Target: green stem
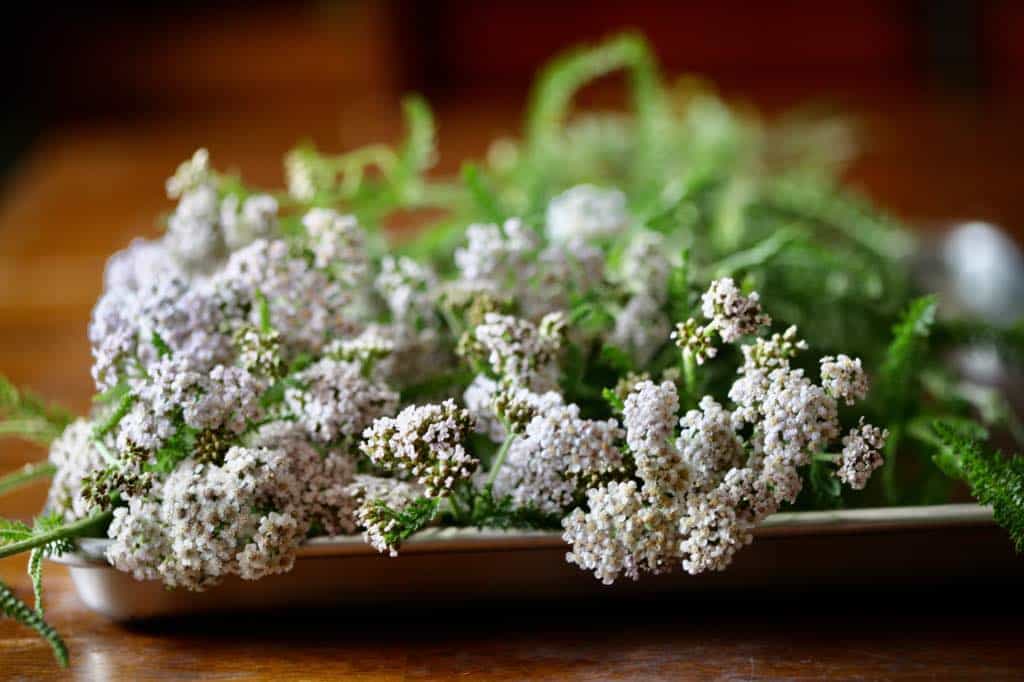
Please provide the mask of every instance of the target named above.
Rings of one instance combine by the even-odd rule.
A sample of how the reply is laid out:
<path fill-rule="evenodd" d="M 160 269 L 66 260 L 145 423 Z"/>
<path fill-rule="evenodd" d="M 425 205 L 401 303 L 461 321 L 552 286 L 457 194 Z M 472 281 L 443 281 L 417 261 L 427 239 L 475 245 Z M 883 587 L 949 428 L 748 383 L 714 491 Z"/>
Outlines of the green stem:
<path fill-rule="evenodd" d="M 834 453 L 820 452 L 814 454 L 812 458 L 815 461 L 831 463 L 835 463 L 839 459 L 840 455 Z"/>
<path fill-rule="evenodd" d="M 896 457 L 903 434 L 902 424 L 890 425 L 890 436 L 885 445 L 884 462 L 881 472 L 886 501 L 890 504 L 897 504 L 899 497 L 899 492 L 897 488 L 896 473 Z"/>
<path fill-rule="evenodd" d="M 516 440 L 518 434 L 514 432 L 509 431 L 507 436 L 496 455 L 486 482 L 486 486 L 493 486 L 498 472 L 502 466 L 512 443 Z"/>
<path fill-rule="evenodd" d="M 45 460 L 27 464 L 20 469 L 4 476 L 0 480 L 0 495 L 13 491 L 38 479 L 52 476 L 57 470 L 56 466 Z"/>
<path fill-rule="evenodd" d="M 44 417 L 25 417 L 0 421 L 0 437 L 7 436 L 13 436 L 44 446 L 48 445 L 59 436 L 64 428 L 55 425 Z"/>
<path fill-rule="evenodd" d="M 0 558 L 3 558 L 44 546 L 56 541 L 86 536 L 102 527 L 112 518 L 112 511 L 101 512 L 80 520 L 60 527 L 48 532 L 35 535 L 25 540 L 8 544 L 0 547 Z"/>
<path fill-rule="evenodd" d="M 684 388 L 687 405 L 691 401 L 696 399 L 698 390 L 697 383 L 697 368 L 695 360 L 692 353 L 689 348 L 684 348 L 682 352 L 682 364 L 684 384 Z"/>

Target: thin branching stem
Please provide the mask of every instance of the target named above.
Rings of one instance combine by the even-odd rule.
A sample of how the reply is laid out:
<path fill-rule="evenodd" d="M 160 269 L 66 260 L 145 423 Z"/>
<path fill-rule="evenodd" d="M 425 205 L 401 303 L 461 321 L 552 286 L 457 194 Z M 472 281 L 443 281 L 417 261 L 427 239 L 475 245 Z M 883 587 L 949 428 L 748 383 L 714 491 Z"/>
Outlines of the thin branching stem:
<path fill-rule="evenodd" d="M 509 429 L 507 436 L 496 454 L 486 482 L 486 486 L 493 486 L 498 473 L 502 466 L 506 458 L 511 445 L 519 435 Z"/>
<path fill-rule="evenodd" d="M 29 463 L 19 469 L 0 478 L 0 495 L 11 492 L 34 482 L 39 479 L 48 478 L 54 475 L 57 469 L 55 465 L 45 460 L 44 461 Z"/>
<path fill-rule="evenodd" d="M 112 512 L 106 511 L 96 513 L 90 516 L 44 533 L 36 534 L 25 540 L 11 543 L 0 547 L 0 559 L 31 550 L 37 547 L 41 547 L 57 541 L 87 536 L 98 531 L 112 518 Z"/>

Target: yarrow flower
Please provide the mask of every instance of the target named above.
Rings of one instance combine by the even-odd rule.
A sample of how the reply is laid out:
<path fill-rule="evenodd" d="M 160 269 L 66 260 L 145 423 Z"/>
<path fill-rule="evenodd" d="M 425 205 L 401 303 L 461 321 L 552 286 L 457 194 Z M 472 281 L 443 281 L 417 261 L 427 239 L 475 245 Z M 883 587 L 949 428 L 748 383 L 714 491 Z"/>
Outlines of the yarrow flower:
<path fill-rule="evenodd" d="M 882 452 L 889 434 L 887 430 L 880 429 L 864 422 L 863 416 L 858 426 L 842 438 L 843 448 L 836 475 L 839 480 L 854 489 L 863 489 L 872 473 L 884 463 Z"/>
<path fill-rule="evenodd" d="M 456 249 L 454 259 L 464 281 L 500 288 L 509 284 L 517 285 L 529 268 L 529 256 L 539 247 L 539 241 L 531 229 L 518 219 L 509 219 L 501 226 L 493 224 L 472 224 L 466 230 L 467 246 Z"/>
<path fill-rule="evenodd" d="M 365 278 L 369 270 L 369 266 L 365 246 L 365 237 L 354 216 L 339 214 L 331 209 L 315 208 L 308 211 L 302 220 L 309 236 L 314 267 L 331 273 L 346 285 L 351 286 L 361 283 Z"/>
<path fill-rule="evenodd" d="M 376 279 L 375 286 L 384 298 L 394 319 L 404 322 L 427 322 L 434 316 L 435 292 L 437 281 L 435 273 L 428 267 L 406 257 L 385 256 L 381 261 L 381 270 Z"/>
<path fill-rule="evenodd" d="M 49 511 L 59 513 L 66 521 L 73 521 L 87 517 L 93 507 L 83 495 L 83 487 L 87 479 L 103 469 L 107 464 L 105 457 L 93 441 L 94 424 L 85 419 L 78 419 L 71 423 L 51 445 L 49 453 L 49 462 L 57 467 L 51 483 L 45 507 Z"/>
<path fill-rule="evenodd" d="M 670 328 L 669 319 L 662 309 L 661 304 L 655 299 L 646 294 L 637 294 L 629 299 L 626 305 L 617 316 L 614 330 L 611 335 L 611 340 L 614 345 L 629 352 L 636 364 L 646 364 L 666 342 Z"/>
<path fill-rule="evenodd" d="M 476 354 L 483 355 L 493 373 L 515 385 L 526 387 L 539 393 L 556 386 L 557 364 L 557 352 L 561 347 L 564 328 L 564 317 L 558 313 L 547 315 L 539 325 L 514 316 L 489 313 L 484 316 L 484 322 L 474 329 L 472 338 Z"/>
<path fill-rule="evenodd" d="M 425 491 L 420 484 L 393 479 L 364 475 L 357 475 L 353 483 L 348 486 L 347 491 L 356 504 L 355 519 L 358 526 L 364 529 L 364 537 L 370 545 L 382 553 L 387 553 L 392 557 L 397 556 L 399 542 L 403 533 L 402 516 L 414 511 L 417 506 L 423 504 Z M 430 508 L 426 508 L 425 512 L 430 514 Z"/>
<path fill-rule="evenodd" d="M 727 277 L 712 282 L 710 287 L 702 296 L 702 314 L 711 321 L 724 342 L 733 343 L 743 336 L 756 334 L 760 327 L 770 324 L 770 318 L 762 313 L 758 294 L 754 292 L 748 296 L 742 295 L 732 279 Z"/>
<path fill-rule="evenodd" d="M 563 538 L 572 548 L 566 555 L 566 560 L 594 573 L 605 584 L 612 584 L 621 574 L 636 581 L 642 572 L 661 573 L 671 569 L 680 547 L 678 524 L 672 510 L 656 506 L 651 506 L 634 481 L 614 482 L 587 491 L 587 511 L 577 508 L 563 520 Z"/>
<path fill-rule="evenodd" d="M 90 419 L 76 421 L 51 445 L 50 460 L 58 466 L 46 507 L 70 522 L 100 510 L 112 511 L 107 558 L 118 569 L 170 585 L 202 590 L 233 574 L 250 580 L 291 569 L 299 545 L 311 535 L 362 531 L 371 546 L 393 555 L 416 532 L 441 518 L 467 525 L 553 527 L 561 521 L 568 559 L 606 582 L 679 568 L 694 573 L 725 569 L 762 521 L 801 494 L 804 466 L 832 462 L 837 480 L 859 490 L 880 465 L 887 432 L 862 422 L 843 437 L 841 454 L 827 455 L 842 433 L 838 405 L 864 399 L 868 387 L 861 361 L 842 354 L 820 358 L 820 383 L 790 362 L 809 346 L 792 327 L 769 336 L 758 293 L 744 294 L 729 277 L 713 281 L 701 298 L 702 323 L 690 318 L 672 325 L 683 281 L 674 277 L 679 239 L 633 224 L 623 192 L 584 184 L 551 199 L 541 228 L 512 217 L 500 224 L 470 224 L 450 263 L 431 265 L 410 256 L 379 255 L 355 217 L 322 207 L 296 212 L 267 194 L 252 194 L 212 171 L 202 149 L 166 183 L 175 206 L 162 239 L 136 242 L 110 260 L 89 329 L 95 383 L 107 395 Z M 290 192 L 303 203 L 327 191 L 341 174 L 332 159 L 301 149 L 286 159 Z M 727 396 L 695 396 L 700 385 L 720 386 L 721 373 L 701 378 L 693 364 L 743 357 Z M 672 341 L 683 350 L 683 362 L 673 362 Z"/>
<path fill-rule="evenodd" d="M 188 191 L 182 195 L 177 207 L 168 220 L 166 238 L 170 252 L 182 267 L 191 272 L 205 273 L 211 271 L 225 254 L 226 248 L 219 222 L 220 214 L 217 191 L 210 185 L 202 184 Z"/>
<path fill-rule="evenodd" d="M 455 484 L 468 478 L 476 469 L 479 462 L 465 450 L 463 443 L 472 424 L 471 416 L 465 410 L 457 407 L 453 401 L 448 400 L 442 403 L 407 407 L 395 417 L 380 417 L 364 432 L 361 449 L 375 465 L 411 478 L 424 486 L 427 497 L 439 497 L 451 490 Z"/>
<path fill-rule="evenodd" d="M 749 370 L 768 370 L 781 367 L 788 367 L 790 359 L 796 356 L 799 352 L 808 348 L 807 342 L 797 337 L 797 326 L 789 326 L 782 335 L 775 333 L 769 338 L 756 338 L 753 344 L 744 344 L 740 346 L 745 361 L 739 370 L 742 374 Z"/>
<path fill-rule="evenodd" d="M 177 199 L 197 187 L 205 184 L 209 181 L 211 172 L 209 161 L 209 153 L 204 147 L 196 150 L 191 158 L 181 163 L 173 176 L 166 181 L 166 190 L 168 198 Z"/>
<path fill-rule="evenodd" d="M 603 189 L 590 185 L 579 185 L 552 199 L 548 206 L 546 226 L 548 237 L 555 242 L 567 242 L 575 238 L 590 239 L 613 236 L 628 229 L 630 217 L 626 205 L 626 197 L 621 191 L 612 189 Z"/>
<path fill-rule="evenodd" d="M 522 436 L 513 441 L 506 460 L 494 482 L 494 491 L 500 498 L 509 495 L 518 507 L 533 508 L 549 514 L 561 514 L 573 504 L 581 485 L 623 468 L 623 456 L 618 444 L 624 434 L 615 420 L 605 421 L 582 419 L 577 405 L 552 405 L 558 398 L 553 392 L 547 399 L 549 406 L 532 417 L 526 425 Z"/>
<path fill-rule="evenodd" d="M 642 492 L 652 500 L 673 496 L 676 491 L 685 490 L 690 478 L 690 472 L 673 442 L 674 424 L 679 405 L 677 389 L 673 383 L 667 382 L 657 385 L 648 380 L 638 384 L 626 399 L 623 414 L 627 442 L 636 464 L 637 474 L 643 483 Z"/>
<path fill-rule="evenodd" d="M 685 322 L 677 323 L 675 330 L 671 333 L 670 337 L 678 347 L 689 353 L 697 365 L 703 365 L 706 360 L 713 359 L 717 354 L 717 349 L 711 342 L 714 329 L 709 326 L 700 326 L 695 319 L 689 318 Z"/>
<path fill-rule="evenodd" d="M 158 493 L 151 497 L 132 497 L 127 506 L 116 509 L 109 531 L 112 542 L 106 554 L 113 566 L 131 573 L 138 579 L 161 579 L 167 586 L 182 586 L 192 590 L 206 589 L 232 573 L 249 580 L 290 570 L 298 547 L 314 519 L 306 499 L 316 499 L 318 491 L 346 482 L 344 469 L 339 480 L 321 480 L 328 475 L 318 453 L 313 448 L 290 450 L 268 447 L 234 447 L 229 450 L 222 465 L 185 461 L 167 477 Z"/>
<path fill-rule="evenodd" d="M 295 385 L 285 391 L 285 404 L 313 440 L 323 443 L 355 439 L 376 419 L 392 412 L 398 404 L 398 395 L 381 382 L 365 377 L 359 364 L 325 358 L 294 376 Z"/>
<path fill-rule="evenodd" d="M 676 446 L 693 479 L 693 485 L 697 487 L 705 487 L 730 468 L 744 465 L 745 453 L 741 440 L 734 431 L 732 414 L 709 396 L 704 396 L 699 405 L 700 409 L 687 412 L 680 420 L 680 435 L 676 442 Z"/>
<path fill-rule="evenodd" d="M 242 203 L 236 195 L 228 195 L 221 203 L 220 218 L 224 241 L 229 250 L 235 251 L 257 240 L 274 238 L 278 232 L 278 201 L 271 196 L 264 194 L 256 194 L 246 197 Z"/>
<path fill-rule="evenodd" d="M 838 400 L 842 400 L 848 405 L 852 405 L 866 397 L 868 390 L 868 382 L 861 363 L 860 359 L 853 359 L 841 353 L 838 357 L 827 356 L 820 359 L 822 383 L 823 387 L 834 397 Z"/>

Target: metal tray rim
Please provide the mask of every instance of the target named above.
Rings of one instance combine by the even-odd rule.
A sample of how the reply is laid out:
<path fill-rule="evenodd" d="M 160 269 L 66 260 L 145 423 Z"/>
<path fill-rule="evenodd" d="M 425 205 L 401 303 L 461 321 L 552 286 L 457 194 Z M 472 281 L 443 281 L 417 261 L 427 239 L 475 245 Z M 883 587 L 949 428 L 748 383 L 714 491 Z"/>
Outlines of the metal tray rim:
<path fill-rule="evenodd" d="M 991 508 L 971 503 L 922 506 L 871 508 L 850 510 L 787 512 L 771 515 L 754 532 L 755 537 L 772 537 L 891 532 L 915 529 L 972 526 L 990 526 L 994 524 Z M 402 553 L 407 554 L 526 550 L 545 550 L 565 545 L 559 531 L 515 530 L 436 527 L 422 530 L 403 544 Z M 376 555 L 377 551 L 366 543 L 360 535 L 315 537 L 308 540 L 297 551 L 298 558 L 314 558 Z M 104 555 L 111 541 L 105 538 L 86 538 L 79 541 L 78 550 L 50 559 L 57 563 L 73 567 L 109 567 Z"/>

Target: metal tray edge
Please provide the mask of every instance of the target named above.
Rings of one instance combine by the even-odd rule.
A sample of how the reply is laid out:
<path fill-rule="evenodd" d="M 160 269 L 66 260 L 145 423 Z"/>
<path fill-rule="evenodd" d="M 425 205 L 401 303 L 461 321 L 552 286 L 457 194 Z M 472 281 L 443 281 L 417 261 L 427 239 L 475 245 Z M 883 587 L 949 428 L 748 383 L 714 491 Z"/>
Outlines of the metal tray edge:
<path fill-rule="evenodd" d="M 768 537 L 890 532 L 913 529 L 971 526 L 988 526 L 994 524 L 991 508 L 974 504 L 948 504 L 944 505 L 778 513 L 768 518 L 754 531 L 755 537 Z M 427 528 L 412 537 L 402 546 L 402 554 L 479 551 L 500 551 L 549 549 L 564 545 L 560 532 L 554 531 L 448 528 Z M 316 537 L 309 540 L 297 551 L 298 557 L 305 558 L 373 555 L 377 553 L 360 535 Z M 51 558 L 53 562 L 74 567 L 106 567 L 105 551 L 110 542 L 107 538 L 80 539 L 77 551 Z"/>

